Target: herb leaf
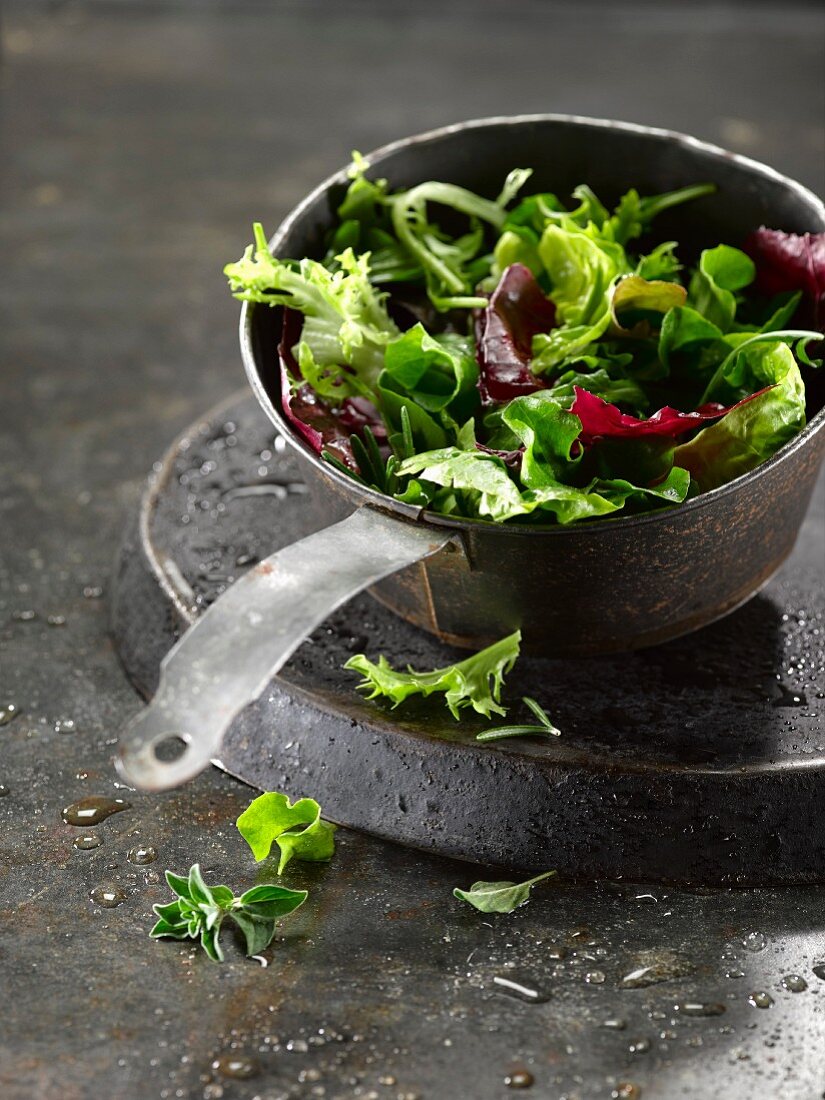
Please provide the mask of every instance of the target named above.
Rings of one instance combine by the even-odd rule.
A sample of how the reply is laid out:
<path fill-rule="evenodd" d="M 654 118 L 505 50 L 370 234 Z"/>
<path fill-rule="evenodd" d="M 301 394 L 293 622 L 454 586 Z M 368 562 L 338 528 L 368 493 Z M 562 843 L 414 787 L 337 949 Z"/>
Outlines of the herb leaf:
<path fill-rule="evenodd" d="M 507 710 L 500 705 L 500 695 L 504 677 L 512 668 L 519 654 L 521 632 L 517 631 L 459 663 L 426 672 L 418 672 L 409 667 L 406 672 L 396 671 L 382 654 L 377 664 L 368 660 L 364 654 L 357 654 L 347 661 L 343 668 L 362 673 L 363 679 L 357 689 L 368 693 L 370 699 L 383 696 L 393 701 L 393 707 L 397 706 L 413 695 L 429 696 L 435 693 L 442 693 L 453 717 L 458 721 L 460 708 L 469 707 L 489 718 L 491 713 L 505 715 Z"/>
<path fill-rule="evenodd" d="M 476 741 L 484 742 L 523 736 L 560 736 L 561 732 L 552 722 L 542 707 L 532 697 L 523 697 L 523 701 L 539 721 L 539 725 L 510 725 L 497 727 L 485 730 L 476 735 Z"/>
<path fill-rule="evenodd" d="M 493 882 L 479 881 L 473 884 L 468 891 L 456 888 L 452 891 L 455 897 L 466 902 L 483 913 L 509 913 L 528 901 L 532 887 L 541 881 L 556 875 L 556 871 L 552 870 L 538 875 L 522 883 L 516 883 L 508 881 Z"/>
<path fill-rule="evenodd" d="M 194 864 L 186 878 L 167 871 L 166 879 L 178 899 L 171 902 L 153 907 L 158 920 L 150 932 L 151 938 L 198 939 L 211 961 L 220 962 L 224 959 L 218 936 L 223 920 L 227 918 L 235 922 L 245 936 L 248 955 L 256 954 L 268 945 L 275 933 L 276 921 L 302 904 L 308 895 L 304 890 L 290 890 L 277 886 L 262 886 L 253 888 L 237 898 L 228 887 L 217 885 L 209 888 L 203 880 L 199 865 Z"/>
<path fill-rule="evenodd" d="M 286 794 L 267 792 L 256 798 L 237 820 L 237 828 L 249 845 L 256 860 L 260 862 L 269 855 L 273 842 L 277 843 L 280 850 L 278 872 L 279 876 L 293 857 L 310 861 L 328 861 L 334 853 L 334 825 L 322 820 L 320 804 L 312 798 L 302 798 L 292 804 Z M 254 890 L 244 895 L 241 900 L 247 904 Z M 258 890 L 280 891 L 280 887 L 262 887 Z M 258 902 L 262 899 L 256 895 L 252 900 Z M 271 894 L 276 899 L 280 894 Z"/>

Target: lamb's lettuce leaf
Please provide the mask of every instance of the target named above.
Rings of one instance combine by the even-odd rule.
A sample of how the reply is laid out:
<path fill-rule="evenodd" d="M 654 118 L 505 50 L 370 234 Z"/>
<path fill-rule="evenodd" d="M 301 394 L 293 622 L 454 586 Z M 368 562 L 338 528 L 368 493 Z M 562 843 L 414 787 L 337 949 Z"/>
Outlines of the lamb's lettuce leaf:
<path fill-rule="evenodd" d="M 701 254 L 699 264 L 691 280 L 689 290 L 689 302 L 694 309 L 723 332 L 727 332 L 731 329 L 736 312 L 737 304 L 736 292 L 744 289 L 753 282 L 756 271 L 753 261 L 742 251 L 727 245 L 722 244 L 714 248 L 704 250 Z"/>

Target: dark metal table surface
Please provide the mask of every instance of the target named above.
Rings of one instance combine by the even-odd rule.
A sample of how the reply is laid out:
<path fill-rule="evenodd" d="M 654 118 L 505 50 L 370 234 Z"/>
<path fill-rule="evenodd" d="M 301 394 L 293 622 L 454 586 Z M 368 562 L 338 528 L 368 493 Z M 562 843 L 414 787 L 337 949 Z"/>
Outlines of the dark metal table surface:
<path fill-rule="evenodd" d="M 310 901 L 281 930 L 259 966 L 230 945 L 222 968 L 182 944 L 149 941 L 150 905 L 166 896 L 157 872 L 199 861 L 218 880 L 241 888 L 259 874 L 232 823 L 251 792 L 215 770 L 183 789 L 156 796 L 117 790 L 110 757 L 119 727 L 139 706 L 107 637 L 107 584 L 114 551 L 149 466 L 176 431 L 239 385 L 235 310 L 219 271 L 239 253 L 254 216 L 273 225 L 304 191 L 358 149 L 437 124 L 487 114 L 553 110 L 617 117 L 686 130 L 771 162 L 818 190 L 823 188 L 823 18 L 812 5 L 751 4 L 335 3 L 54 3 L 5 4 L 0 89 L 2 426 L 0 444 L 0 706 L 15 702 L 19 713 L 0 729 L 0 1091 L 3 1098 L 312 1097 L 503 1098 L 506 1076 L 529 1071 L 537 1098 L 822 1096 L 825 983 L 825 889 L 709 891 L 611 884 L 547 887 L 512 917 L 484 917 L 453 900 L 450 888 L 476 878 L 471 869 L 342 831 L 332 864 L 289 868 L 289 883 L 310 887 Z M 78 851 L 60 809 L 86 794 L 123 797 L 132 805 L 98 827 L 102 846 Z M 531 983 L 550 998 L 534 1005 L 504 994 L 495 976 Z M 668 981 L 630 989 L 622 977 L 654 961 Z M 128 895 L 114 910 L 95 906 L 89 890 L 114 882 Z M 155 864 L 133 865 L 126 853 L 140 843 L 158 849 Z"/>

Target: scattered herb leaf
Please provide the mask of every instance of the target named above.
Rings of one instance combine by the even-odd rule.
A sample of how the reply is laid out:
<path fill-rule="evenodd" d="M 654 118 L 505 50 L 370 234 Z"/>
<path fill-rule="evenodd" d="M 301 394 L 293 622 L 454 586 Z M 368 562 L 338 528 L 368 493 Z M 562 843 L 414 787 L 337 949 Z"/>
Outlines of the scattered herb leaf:
<path fill-rule="evenodd" d="M 473 884 L 468 891 L 456 888 L 452 891 L 455 897 L 468 903 L 478 910 L 485 913 L 509 913 L 529 900 L 532 887 L 543 880 L 556 875 L 556 871 L 552 870 L 538 875 L 522 883 L 516 883 L 508 881 L 494 882 L 479 881 Z"/>
<path fill-rule="evenodd" d="M 236 924 L 244 935 L 247 955 L 257 954 L 267 946 L 273 938 L 277 921 L 300 906 L 307 898 L 307 891 L 289 889 L 275 885 L 257 886 L 237 897 L 225 886 L 217 885 L 210 887 L 204 881 L 198 864 L 194 864 L 185 878 L 167 870 L 166 879 L 171 889 L 177 896 L 175 901 L 152 907 L 158 919 L 150 933 L 153 938 L 198 939 L 209 958 L 216 962 L 222 962 L 224 957 L 219 940 L 221 924 L 227 917 Z"/>
<path fill-rule="evenodd" d="M 485 730 L 476 735 L 476 741 L 492 741 L 514 737 L 527 736 L 560 736 L 561 732 L 552 722 L 542 707 L 532 697 L 523 697 L 523 701 L 539 721 L 539 725 L 530 725 L 526 724 L 501 726 Z"/>

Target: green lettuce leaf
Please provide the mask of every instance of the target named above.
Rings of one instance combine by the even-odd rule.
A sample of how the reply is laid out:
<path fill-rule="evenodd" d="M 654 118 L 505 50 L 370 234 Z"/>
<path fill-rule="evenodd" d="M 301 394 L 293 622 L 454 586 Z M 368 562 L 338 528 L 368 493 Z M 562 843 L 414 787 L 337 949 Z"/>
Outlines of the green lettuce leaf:
<path fill-rule="evenodd" d="M 337 395 L 342 398 L 352 393 L 372 394 L 379 373 L 383 366 L 385 346 L 399 334 L 384 305 L 386 295 L 375 290 L 370 281 L 369 254 L 356 256 L 350 248 L 339 256 L 340 270 L 331 271 L 318 261 L 303 259 L 297 265 L 271 256 L 261 224 L 254 225 L 255 244 L 248 247 L 240 260 L 223 268 L 234 295 L 239 300 L 291 307 L 305 314 L 301 338 L 303 360 L 302 367 L 311 370 L 315 385 L 325 367 L 340 381 Z M 343 365 L 353 368 L 354 373 L 340 371 Z"/>
<path fill-rule="evenodd" d="M 705 250 L 701 253 L 699 265 L 691 280 L 689 290 L 689 303 L 699 313 L 715 325 L 724 333 L 730 330 L 734 320 L 737 304 L 735 292 L 744 289 L 754 281 L 756 270 L 753 261 L 741 250 L 723 244 L 714 248 Z"/>
<path fill-rule="evenodd" d="M 455 420 L 463 422 L 475 412 L 479 404 L 477 386 L 479 371 L 469 340 L 453 334 L 445 334 L 435 337 L 429 335 L 420 322 L 388 343 L 385 352 L 385 370 L 426 412 L 435 413 L 448 409 Z"/>
<path fill-rule="evenodd" d="M 301 798 L 293 804 L 285 794 L 268 792 L 257 797 L 238 818 L 236 824 L 239 831 L 247 842 L 258 863 L 268 856 L 273 843 L 277 843 L 280 850 L 278 874 L 282 872 L 293 857 L 311 861 L 328 861 L 334 853 L 334 836 L 335 826 L 321 819 L 321 808 L 313 798 Z"/>
<path fill-rule="evenodd" d="M 401 463 L 397 473 L 402 476 L 418 476 L 426 482 L 467 494 L 464 514 L 501 522 L 531 510 L 523 501 L 519 488 L 510 476 L 504 463 L 498 456 L 476 451 L 463 450 L 456 447 L 446 448 L 417 454 Z"/>
<path fill-rule="evenodd" d="M 555 303 L 559 320 L 565 324 L 578 327 L 592 325 L 607 310 L 606 299 L 613 280 L 621 274 L 630 274 L 631 268 L 621 245 L 601 239 L 587 231 L 549 224 L 543 234 L 537 250 L 551 283 L 550 299 Z"/>
<path fill-rule="evenodd" d="M 488 718 L 493 714 L 506 715 L 506 710 L 500 703 L 501 690 L 505 675 L 512 669 L 519 654 L 521 635 L 519 630 L 459 663 L 427 672 L 418 672 L 410 668 L 405 672 L 395 671 L 382 654 L 377 664 L 368 660 L 364 654 L 358 654 L 349 659 L 343 667 L 360 673 L 364 680 L 357 686 L 371 699 L 380 696 L 391 699 L 395 708 L 413 695 L 429 696 L 436 693 L 444 694 L 446 703 L 453 717 L 458 720 L 462 708 L 469 707 Z"/>
<path fill-rule="evenodd" d="M 734 408 L 716 423 L 702 430 L 690 441 L 676 448 L 673 462 L 689 470 L 701 493 L 718 487 L 751 470 L 770 457 L 805 426 L 805 388 L 792 350 L 784 343 L 754 343 L 740 349 L 730 370 L 729 381 L 737 381 L 749 394 L 765 386 L 770 388 Z"/>

